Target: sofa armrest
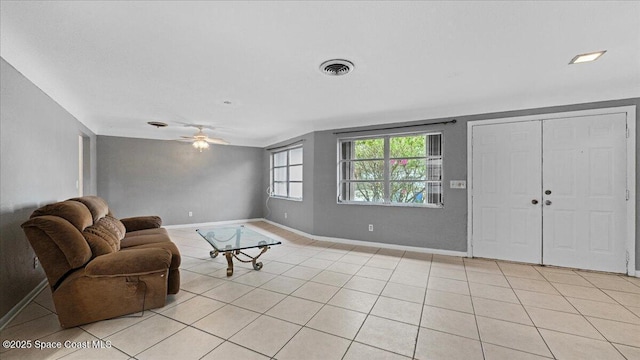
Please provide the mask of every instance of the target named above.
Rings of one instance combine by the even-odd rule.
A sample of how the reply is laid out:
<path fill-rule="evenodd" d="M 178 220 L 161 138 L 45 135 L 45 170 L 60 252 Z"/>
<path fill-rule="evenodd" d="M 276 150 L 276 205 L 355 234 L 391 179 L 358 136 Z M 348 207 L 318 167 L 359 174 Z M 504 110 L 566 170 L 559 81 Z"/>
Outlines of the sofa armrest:
<path fill-rule="evenodd" d="M 121 219 L 120 220 L 125 226 L 127 232 L 156 228 L 159 228 L 162 224 L 162 219 L 158 216 L 140 216 L 138 217 L 133 217 Z"/>
<path fill-rule="evenodd" d="M 99 256 L 95 258 L 86 265 L 85 270 L 85 275 L 90 276 L 125 276 L 149 273 L 165 270 L 168 270 L 171 262 L 171 254 L 168 250 L 160 248 L 147 248 L 145 249 L 134 249 L 116 252 Z"/>

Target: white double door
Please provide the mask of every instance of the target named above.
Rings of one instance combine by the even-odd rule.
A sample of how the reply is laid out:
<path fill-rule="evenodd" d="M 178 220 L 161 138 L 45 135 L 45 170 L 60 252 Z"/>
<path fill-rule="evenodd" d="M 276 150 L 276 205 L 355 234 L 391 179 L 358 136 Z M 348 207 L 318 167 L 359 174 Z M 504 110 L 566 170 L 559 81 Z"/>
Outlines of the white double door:
<path fill-rule="evenodd" d="M 626 272 L 626 114 L 607 114 L 560 119 L 541 120 L 473 126 L 472 141 L 472 256 L 622 273 Z"/>

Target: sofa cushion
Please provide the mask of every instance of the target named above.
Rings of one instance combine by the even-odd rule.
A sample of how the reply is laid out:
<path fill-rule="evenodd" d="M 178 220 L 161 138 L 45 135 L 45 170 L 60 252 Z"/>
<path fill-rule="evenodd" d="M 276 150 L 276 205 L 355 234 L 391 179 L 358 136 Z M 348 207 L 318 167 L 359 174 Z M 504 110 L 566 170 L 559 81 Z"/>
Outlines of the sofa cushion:
<path fill-rule="evenodd" d="M 82 234 L 86 240 L 90 247 L 92 252 L 93 257 L 99 256 L 115 252 L 119 250 L 120 246 L 120 242 L 113 234 L 103 229 L 92 226 L 85 229 Z"/>
<path fill-rule="evenodd" d="M 129 247 L 123 248 L 121 252 L 126 252 L 135 250 L 150 249 L 163 249 L 167 251 L 171 254 L 171 258 L 169 268 L 172 269 L 178 269 L 180 265 L 181 261 L 181 256 L 176 244 L 170 241 L 162 242 L 150 243 Z"/>
<path fill-rule="evenodd" d="M 150 229 L 147 229 L 128 232 L 125 234 L 125 238 L 130 238 L 138 236 L 147 235 L 155 235 L 160 234 L 165 235 L 169 237 L 167 230 L 164 228 L 154 228 Z"/>
<path fill-rule="evenodd" d="M 136 217 L 125 218 L 121 219 L 126 228 L 127 232 L 129 232 L 147 229 L 158 228 L 162 225 L 162 219 L 158 216 L 140 216 Z"/>
<path fill-rule="evenodd" d="M 161 248 L 148 248 L 146 249 L 134 249 L 127 251 L 122 251 L 97 257 L 87 264 L 85 271 L 86 276 L 108 276 L 112 275 L 131 276 L 165 270 L 169 268 L 171 261 L 171 254 L 169 250 Z"/>
<path fill-rule="evenodd" d="M 44 206 L 36 210 L 32 213 L 31 218 L 40 216 L 49 215 L 63 218 L 73 225 L 77 230 L 82 231 L 87 227 L 93 224 L 93 220 L 92 215 L 88 208 L 82 203 L 75 201 L 64 201 Z"/>
<path fill-rule="evenodd" d="M 110 215 L 108 215 L 98 221 L 98 225 L 99 223 L 117 236 L 118 240 L 122 240 L 125 236 L 126 232 L 126 229 L 123 223 L 118 219 Z"/>
<path fill-rule="evenodd" d="M 95 222 L 100 219 L 109 214 L 111 214 L 108 205 L 105 200 L 97 196 L 83 196 L 85 197 L 73 198 L 68 200 L 73 201 L 79 202 L 85 205 L 89 210 L 93 217 L 93 221 Z"/>
<path fill-rule="evenodd" d="M 91 248 L 94 257 L 116 252 L 120 250 L 120 243 L 125 234 L 124 226 L 120 221 L 108 215 L 98 220 L 94 225 L 93 225 L 86 228 L 82 233 Z"/>
<path fill-rule="evenodd" d="M 172 242 L 166 233 L 159 232 L 154 234 L 146 234 L 142 235 L 132 236 L 127 235 L 121 242 L 121 248 L 125 248 L 152 243 Z"/>

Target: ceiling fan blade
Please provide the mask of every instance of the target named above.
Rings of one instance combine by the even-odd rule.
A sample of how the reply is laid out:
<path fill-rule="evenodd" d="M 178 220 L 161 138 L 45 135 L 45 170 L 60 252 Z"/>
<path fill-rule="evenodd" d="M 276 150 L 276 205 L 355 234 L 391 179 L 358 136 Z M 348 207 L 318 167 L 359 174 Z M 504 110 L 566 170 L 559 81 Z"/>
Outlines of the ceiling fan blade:
<path fill-rule="evenodd" d="M 183 138 L 181 139 L 174 139 L 175 141 L 186 142 L 191 142 L 195 141 L 191 138 Z"/>
<path fill-rule="evenodd" d="M 229 142 L 225 141 L 224 139 L 216 138 L 207 138 L 206 141 L 213 144 L 225 145 L 229 145 Z"/>
<path fill-rule="evenodd" d="M 215 127 L 210 125 L 199 124 L 191 123 L 177 122 L 185 127 L 190 127 L 197 128 L 208 129 L 212 130 L 216 128 Z"/>
<path fill-rule="evenodd" d="M 193 136 L 181 136 L 181 138 L 188 139 L 193 139 Z"/>

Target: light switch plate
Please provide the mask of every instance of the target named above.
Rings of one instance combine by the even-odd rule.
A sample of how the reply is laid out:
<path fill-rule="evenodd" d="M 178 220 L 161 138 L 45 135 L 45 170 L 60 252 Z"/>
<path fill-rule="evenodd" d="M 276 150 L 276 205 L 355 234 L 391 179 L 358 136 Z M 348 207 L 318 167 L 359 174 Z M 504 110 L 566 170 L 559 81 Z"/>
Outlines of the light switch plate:
<path fill-rule="evenodd" d="M 464 180 L 451 180 L 450 183 L 450 188 L 453 189 L 466 189 L 466 181 Z"/>

